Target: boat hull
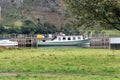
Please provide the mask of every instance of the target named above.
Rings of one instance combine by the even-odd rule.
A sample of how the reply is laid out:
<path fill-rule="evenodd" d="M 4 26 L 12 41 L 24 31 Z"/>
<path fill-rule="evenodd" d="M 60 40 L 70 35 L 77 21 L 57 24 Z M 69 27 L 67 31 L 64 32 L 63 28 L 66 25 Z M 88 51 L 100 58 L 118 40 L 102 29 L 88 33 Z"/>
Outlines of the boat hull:
<path fill-rule="evenodd" d="M 18 46 L 18 43 L 12 43 L 14 44 L 10 43 L 5 43 L 7 44 L 0 44 L 0 46 Z"/>
<path fill-rule="evenodd" d="M 0 46 L 10 47 L 11 46 L 18 46 L 18 42 L 11 41 L 7 40 L 0 40 Z"/>
<path fill-rule="evenodd" d="M 37 43 L 38 47 L 46 47 L 59 46 L 73 46 L 86 47 L 90 47 L 90 39 L 86 39 L 86 40 L 72 41 L 68 41 L 58 42 L 44 42 L 38 41 Z"/>

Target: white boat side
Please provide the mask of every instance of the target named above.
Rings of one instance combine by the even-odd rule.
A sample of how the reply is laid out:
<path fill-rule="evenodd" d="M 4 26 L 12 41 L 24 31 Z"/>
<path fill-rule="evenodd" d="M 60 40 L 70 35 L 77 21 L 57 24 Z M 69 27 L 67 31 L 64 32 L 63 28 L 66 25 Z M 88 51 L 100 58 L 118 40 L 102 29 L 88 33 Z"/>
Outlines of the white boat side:
<path fill-rule="evenodd" d="M 85 40 L 89 38 L 86 36 L 81 36 L 83 35 L 79 36 L 56 36 L 52 38 L 54 39 L 48 40 L 42 40 L 43 43 L 43 41 L 46 42 L 66 42 L 70 41 L 68 42 L 78 41 Z"/>

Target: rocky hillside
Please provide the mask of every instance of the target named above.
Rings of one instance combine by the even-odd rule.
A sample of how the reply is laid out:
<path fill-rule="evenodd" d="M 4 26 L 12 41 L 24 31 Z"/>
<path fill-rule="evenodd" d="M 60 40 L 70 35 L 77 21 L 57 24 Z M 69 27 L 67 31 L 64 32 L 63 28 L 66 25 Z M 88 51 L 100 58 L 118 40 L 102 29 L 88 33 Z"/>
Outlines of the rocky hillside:
<path fill-rule="evenodd" d="M 64 13 L 65 5 L 63 1 L 61 0 L 0 0 L 0 5 L 2 8 L 2 20 L 4 24 L 8 24 L 13 22 L 17 20 L 31 20 L 35 22 L 38 22 L 39 21 L 43 23 L 44 22 L 48 22 L 58 26 L 62 25 L 66 23 L 66 21 L 64 17 Z"/>

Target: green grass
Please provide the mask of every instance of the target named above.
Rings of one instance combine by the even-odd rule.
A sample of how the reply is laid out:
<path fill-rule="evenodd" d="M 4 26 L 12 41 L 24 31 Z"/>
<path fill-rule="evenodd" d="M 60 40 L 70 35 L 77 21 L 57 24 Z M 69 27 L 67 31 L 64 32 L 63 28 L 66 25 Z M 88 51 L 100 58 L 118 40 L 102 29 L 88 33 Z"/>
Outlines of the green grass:
<path fill-rule="evenodd" d="M 22 79 L 20 78 L 25 78 L 21 80 L 119 80 L 120 79 L 119 74 L 120 76 L 120 51 L 118 50 L 112 50 L 94 49 L 88 49 L 70 48 L 64 48 L 64 49 L 57 48 L 55 49 L 24 49 L 6 50 L 0 50 L 0 73 L 7 73 L 11 74 L 14 73 L 18 75 L 14 76 L 10 76 L 6 77 L 2 76 L 1 75 L 0 80 L 6 79 L 11 80 L 16 80 L 16 79 L 20 80 Z"/>
<path fill-rule="evenodd" d="M 105 30 L 106 33 L 110 35 L 110 37 L 120 37 L 120 31 L 116 30 Z"/>

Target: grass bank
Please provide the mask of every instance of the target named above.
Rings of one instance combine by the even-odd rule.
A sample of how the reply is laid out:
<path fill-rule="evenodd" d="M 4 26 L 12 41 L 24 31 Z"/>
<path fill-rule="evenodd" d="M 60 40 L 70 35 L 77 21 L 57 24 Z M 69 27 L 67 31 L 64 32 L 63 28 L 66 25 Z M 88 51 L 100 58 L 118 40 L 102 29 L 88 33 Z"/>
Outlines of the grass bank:
<path fill-rule="evenodd" d="M 109 34 L 110 37 L 120 37 L 120 31 L 116 30 L 105 30 L 106 33 Z"/>
<path fill-rule="evenodd" d="M 119 65 L 120 59 L 120 51 L 118 50 L 111 50 L 93 49 L 88 49 L 70 48 L 64 48 L 60 49 L 60 48 L 58 49 L 24 49 L 4 50 L 0 50 L 0 73 L 6 73 L 10 74 L 14 73 L 17 75 L 13 76 L 3 75 L 0 77 L 0 79 L 3 79 L 14 80 L 23 78 L 23 80 L 29 78 L 33 80 L 56 80 L 70 80 L 68 79 L 77 80 L 100 80 L 111 80 L 109 79 L 115 80 L 113 79 L 117 80 L 120 79 L 119 75 L 120 73 L 120 63 Z M 3 76 L 8 76 L 6 77 Z"/>

